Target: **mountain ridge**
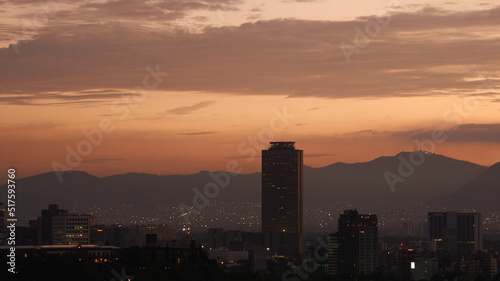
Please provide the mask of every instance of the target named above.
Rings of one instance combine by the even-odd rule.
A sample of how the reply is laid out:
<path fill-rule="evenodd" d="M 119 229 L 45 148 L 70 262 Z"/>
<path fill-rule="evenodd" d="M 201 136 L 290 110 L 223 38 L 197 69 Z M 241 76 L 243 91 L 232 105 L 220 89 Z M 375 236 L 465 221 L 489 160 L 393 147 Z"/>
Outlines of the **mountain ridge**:
<path fill-rule="evenodd" d="M 411 152 L 401 152 L 394 156 L 382 156 L 367 162 L 349 163 L 338 162 L 322 167 L 304 167 L 304 205 L 307 209 L 333 204 L 338 201 L 350 201 L 355 207 L 376 211 L 389 206 L 397 208 L 421 204 L 438 197 L 455 192 L 488 168 L 480 165 L 435 154 L 427 154 L 422 164 L 416 167 L 413 174 L 405 178 L 404 182 L 398 183 L 392 191 L 383 175 L 388 171 L 396 174 L 402 158 L 409 159 Z M 72 171 L 63 174 L 63 181 L 59 182 L 53 171 L 16 180 L 19 213 L 26 216 L 35 216 L 50 203 L 59 202 L 63 208 L 79 210 L 91 206 L 106 206 L 112 203 L 140 206 L 151 206 L 164 205 L 177 206 L 181 204 L 192 205 L 195 189 L 202 191 L 205 185 L 215 180 L 210 175 L 221 171 L 203 171 L 187 175 L 161 175 L 146 173 L 128 173 L 98 177 L 83 171 Z M 260 172 L 248 174 L 232 174 L 226 188 L 221 188 L 216 200 L 226 202 L 261 202 L 261 181 Z M 4 189 L 7 185 L 2 185 L 0 189 Z"/>

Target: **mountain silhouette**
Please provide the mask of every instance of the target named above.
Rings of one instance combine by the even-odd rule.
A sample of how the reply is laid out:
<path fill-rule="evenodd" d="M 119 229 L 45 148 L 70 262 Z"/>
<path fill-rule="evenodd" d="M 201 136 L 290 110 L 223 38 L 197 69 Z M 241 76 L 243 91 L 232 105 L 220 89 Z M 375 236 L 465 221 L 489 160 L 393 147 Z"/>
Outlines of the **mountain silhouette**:
<path fill-rule="evenodd" d="M 391 190 L 384 175 L 388 172 L 398 175 L 398 168 L 401 164 L 402 159 L 410 160 L 411 152 L 402 152 L 394 156 L 386 156 L 362 163 L 337 163 L 321 168 L 304 167 L 304 204 L 306 208 L 323 207 L 342 201 L 350 201 L 354 207 L 375 212 L 384 208 L 413 206 L 444 195 L 461 192 L 466 196 L 474 194 L 469 189 L 481 187 L 484 193 L 490 192 L 490 199 L 498 198 L 499 193 L 494 184 L 498 185 L 499 165 L 489 168 L 472 163 L 434 154 L 426 154 L 422 164 L 414 167 L 413 174 L 404 176 L 404 182 L 397 182 Z M 103 207 L 112 204 L 120 204 L 149 207 L 158 205 L 177 206 L 182 203 L 188 206 L 193 206 L 194 189 L 203 192 L 205 186 L 215 183 L 214 176 L 221 172 L 204 171 L 189 175 L 158 175 L 142 173 L 131 173 L 102 177 L 97 177 L 81 171 L 64 172 L 63 181 L 59 182 L 55 173 L 51 172 L 16 180 L 17 213 L 23 216 L 38 216 L 41 208 L 46 208 L 49 203 L 59 203 L 62 208 L 75 211 L 84 210 L 91 206 Z M 261 202 L 261 173 L 229 175 L 229 182 L 225 188 L 220 188 L 213 198 L 222 202 Z M 484 175 L 484 180 L 471 181 L 480 175 Z M 5 192 L 6 184 L 0 187 Z"/>
<path fill-rule="evenodd" d="M 429 201 L 428 204 L 433 207 L 445 207 L 452 210 L 474 209 L 479 211 L 492 210 L 496 210 L 500 209 L 499 199 L 500 195 L 500 162 L 493 165 L 484 171 L 479 175 L 470 181 L 461 188 L 453 193 L 442 196 Z"/>

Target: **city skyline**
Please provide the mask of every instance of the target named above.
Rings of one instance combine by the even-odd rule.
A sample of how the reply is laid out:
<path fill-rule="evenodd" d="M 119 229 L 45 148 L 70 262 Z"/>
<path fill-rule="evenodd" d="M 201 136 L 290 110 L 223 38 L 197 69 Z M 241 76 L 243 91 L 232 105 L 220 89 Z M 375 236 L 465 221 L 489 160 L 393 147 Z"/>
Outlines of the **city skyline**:
<path fill-rule="evenodd" d="M 84 0 L 73 2 L 54 0 L 0 0 L 0 171 L 0 280 L 79 280 L 334 281 L 500 281 L 500 53 L 500 3 L 496 0 L 277 0 Z"/>

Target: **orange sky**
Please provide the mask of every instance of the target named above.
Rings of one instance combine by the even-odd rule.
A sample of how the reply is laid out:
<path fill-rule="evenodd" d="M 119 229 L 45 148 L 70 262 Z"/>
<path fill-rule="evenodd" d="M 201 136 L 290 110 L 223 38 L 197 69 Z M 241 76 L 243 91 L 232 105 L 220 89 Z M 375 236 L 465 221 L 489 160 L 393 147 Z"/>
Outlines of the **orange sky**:
<path fill-rule="evenodd" d="M 430 140 L 434 129 L 444 130 L 446 142 L 434 143 L 434 152 L 484 165 L 500 162 L 499 83 L 500 7 L 495 7 L 493 1 L 461 1 L 460 5 L 447 1 L 361 1 L 367 5 L 341 3 L 337 1 L 288 1 L 267 3 L 258 1 L 206 1 L 202 2 L 166 1 L 137 1 L 87 1 L 77 4 L 64 4 L 43 9 L 35 2 L 7 1 L 1 12 L 0 73 L 1 160 L 2 168 L 15 167 L 20 177 L 51 171 L 54 167 L 84 170 L 99 176 L 129 172 L 172 174 L 225 169 L 228 162 L 236 161 L 244 173 L 260 171 L 260 159 L 247 156 L 266 147 L 267 141 L 296 140 L 296 147 L 305 151 L 305 165 L 317 167 L 337 162 L 359 162 L 414 149 L 416 141 Z M 348 60 L 341 46 L 355 46 Z M 80 159 L 68 158 L 68 149 L 75 152 Z M 89 140 L 84 131 L 93 132 L 94 139 Z M 30 27 L 23 19 L 31 20 Z"/>

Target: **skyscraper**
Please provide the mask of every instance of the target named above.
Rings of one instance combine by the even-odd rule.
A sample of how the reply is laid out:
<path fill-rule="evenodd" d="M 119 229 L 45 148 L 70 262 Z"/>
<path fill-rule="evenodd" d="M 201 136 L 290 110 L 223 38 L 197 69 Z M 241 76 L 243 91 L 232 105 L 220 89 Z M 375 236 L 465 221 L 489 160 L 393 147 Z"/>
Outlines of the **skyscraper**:
<path fill-rule="evenodd" d="M 332 242 L 329 247 L 332 254 L 336 254 L 339 256 L 330 258 L 330 262 L 337 262 L 331 266 L 338 272 L 331 271 L 331 273 L 336 273 L 352 275 L 362 273 L 368 274 L 376 270 L 378 266 L 378 231 L 377 216 L 370 214 L 360 214 L 355 210 L 347 210 L 338 218 L 338 231 L 336 235 L 332 235 Z"/>
<path fill-rule="evenodd" d="M 482 230 L 481 226 L 482 220 L 482 215 L 479 213 L 468 213 L 446 212 L 429 212 L 428 215 L 429 236 L 430 240 L 436 242 L 438 250 L 444 250 L 454 254 L 470 255 L 476 251 L 482 249 Z"/>
<path fill-rule="evenodd" d="M 49 204 L 48 209 L 42 209 L 41 214 L 41 243 L 44 244 L 53 244 L 52 238 L 53 230 L 53 223 L 52 218 L 55 216 L 59 216 L 59 215 L 68 213 L 68 211 L 63 209 L 59 209 L 59 205 L 57 204 Z"/>
<path fill-rule="evenodd" d="M 303 247 L 303 150 L 295 150 L 295 142 L 271 142 L 269 149 L 262 151 L 262 232 L 267 236 L 266 240 L 270 241 L 271 247 L 277 250 L 281 249 L 291 251 L 302 251 Z"/>

